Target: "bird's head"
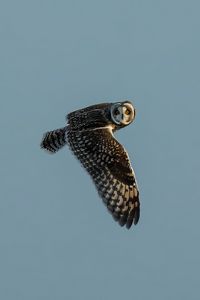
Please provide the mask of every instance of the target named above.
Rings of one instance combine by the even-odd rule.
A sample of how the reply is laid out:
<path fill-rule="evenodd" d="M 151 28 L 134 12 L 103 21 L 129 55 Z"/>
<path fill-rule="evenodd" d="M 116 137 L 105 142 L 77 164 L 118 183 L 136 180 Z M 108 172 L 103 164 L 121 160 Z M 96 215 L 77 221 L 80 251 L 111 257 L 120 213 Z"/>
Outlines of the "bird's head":
<path fill-rule="evenodd" d="M 111 118 L 114 123 L 119 126 L 126 126 L 130 124 L 134 119 L 136 114 L 135 109 L 130 101 L 125 101 L 121 102 L 113 103 L 110 108 Z"/>

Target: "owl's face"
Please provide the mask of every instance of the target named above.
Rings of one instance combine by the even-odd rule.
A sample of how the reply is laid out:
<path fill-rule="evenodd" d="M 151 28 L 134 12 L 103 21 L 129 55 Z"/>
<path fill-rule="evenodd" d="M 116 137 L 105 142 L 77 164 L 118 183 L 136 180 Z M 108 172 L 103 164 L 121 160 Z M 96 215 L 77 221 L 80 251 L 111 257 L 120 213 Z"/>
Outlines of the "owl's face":
<path fill-rule="evenodd" d="M 110 109 L 112 121 L 117 125 L 125 126 L 130 124 L 134 119 L 135 117 L 135 110 L 133 106 L 129 101 L 124 101 L 126 102 L 121 102 L 112 104 Z"/>

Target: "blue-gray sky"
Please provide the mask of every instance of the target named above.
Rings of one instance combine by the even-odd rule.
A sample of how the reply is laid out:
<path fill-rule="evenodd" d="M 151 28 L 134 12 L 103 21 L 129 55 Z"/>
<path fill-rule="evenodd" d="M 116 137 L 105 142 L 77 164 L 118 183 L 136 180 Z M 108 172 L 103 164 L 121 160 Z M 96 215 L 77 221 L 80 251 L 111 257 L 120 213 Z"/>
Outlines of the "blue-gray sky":
<path fill-rule="evenodd" d="M 172 0 L 166 1 L 131 0 L 127 1 L 106 0 L 96 1 L 88 0 L 82 1 L 62 0 L 8 1 L 2 0 L 0 4 L 0 113 L 1 145 L 0 238 L 0 299 L 7 300 L 52 300 L 59 299 L 82 300 L 129 299 L 200 300 L 200 217 L 200 195 L 199 184 L 200 162 L 199 112 L 200 108 L 200 34 L 199 1 Z M 141 219 L 136 227 L 128 231 L 114 222 L 99 198 L 90 179 L 66 147 L 53 157 L 40 150 L 39 145 L 44 131 L 64 126 L 67 112 L 92 104 L 105 101 L 116 101 L 122 99 L 132 99 L 137 111 L 135 123 L 117 133 L 117 138 L 127 149 L 137 175 L 141 198 Z"/>

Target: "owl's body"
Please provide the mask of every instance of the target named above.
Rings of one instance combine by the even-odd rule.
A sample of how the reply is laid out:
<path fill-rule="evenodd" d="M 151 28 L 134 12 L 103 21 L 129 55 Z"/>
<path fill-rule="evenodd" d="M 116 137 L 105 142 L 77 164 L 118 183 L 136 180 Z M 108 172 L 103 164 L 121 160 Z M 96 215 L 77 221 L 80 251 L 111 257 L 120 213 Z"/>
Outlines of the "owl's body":
<path fill-rule="evenodd" d="M 65 145 L 67 144 L 80 162 L 90 175 L 96 187 L 101 198 L 114 218 L 122 226 L 126 224 L 127 229 L 131 227 L 132 223 L 137 224 L 139 218 L 140 212 L 139 193 L 133 169 L 132 168 L 127 153 L 121 144 L 113 137 L 113 132 L 130 124 L 133 120 L 135 116 L 135 111 L 132 104 L 128 101 L 113 103 L 106 103 L 95 105 L 78 110 L 67 115 L 67 126 L 47 133 L 45 134 L 41 144 L 41 147 L 47 150 L 51 153 L 55 153 Z"/>

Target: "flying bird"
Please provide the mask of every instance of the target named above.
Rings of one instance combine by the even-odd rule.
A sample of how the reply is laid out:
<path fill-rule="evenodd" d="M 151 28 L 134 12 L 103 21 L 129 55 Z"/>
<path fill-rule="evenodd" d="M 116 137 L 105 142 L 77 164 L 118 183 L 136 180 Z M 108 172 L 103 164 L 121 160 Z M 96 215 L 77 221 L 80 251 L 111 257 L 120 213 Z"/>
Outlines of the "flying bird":
<path fill-rule="evenodd" d="M 55 153 L 67 144 L 75 156 L 90 175 L 102 200 L 113 217 L 121 226 L 125 225 L 129 229 L 133 223 L 137 225 L 140 215 L 140 211 L 139 192 L 134 172 L 130 162 L 128 154 L 122 145 L 114 137 L 114 132 L 132 123 L 135 117 L 135 109 L 130 101 L 124 101 L 112 103 L 103 103 L 91 106 L 69 113 L 66 117 L 67 123 L 65 127 L 51 131 L 45 133 L 40 146 L 50 153 Z"/>

